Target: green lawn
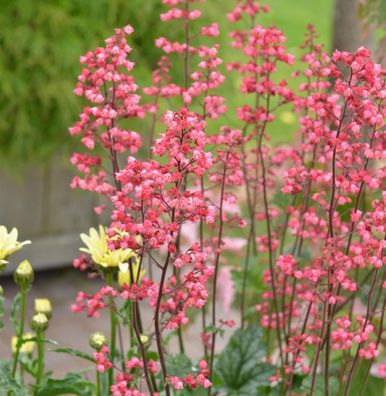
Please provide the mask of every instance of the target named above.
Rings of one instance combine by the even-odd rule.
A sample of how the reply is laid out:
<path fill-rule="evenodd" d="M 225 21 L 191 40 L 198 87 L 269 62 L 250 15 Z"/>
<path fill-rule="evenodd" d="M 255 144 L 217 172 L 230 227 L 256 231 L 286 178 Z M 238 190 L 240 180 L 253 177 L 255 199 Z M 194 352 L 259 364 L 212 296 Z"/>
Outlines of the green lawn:
<path fill-rule="evenodd" d="M 325 43 L 326 51 L 330 51 L 332 23 L 333 0 L 314 0 L 311 5 L 308 0 L 267 0 L 271 11 L 267 14 L 260 14 L 257 18 L 257 22 L 264 26 L 276 25 L 288 38 L 287 44 L 288 51 L 297 56 L 302 53 L 298 46 L 303 42 L 307 24 L 312 23 L 320 36 L 320 43 Z M 242 59 L 240 52 L 232 48 L 228 36 L 229 32 L 234 29 L 243 29 L 247 26 L 242 22 L 232 24 L 228 22 L 226 15 L 233 7 L 235 3 L 233 0 L 207 0 L 202 8 L 203 14 L 199 23 L 208 24 L 215 21 L 219 23 L 221 34 L 220 38 L 205 38 L 203 43 L 208 44 L 216 42 L 220 43 L 220 56 L 224 61 L 223 67 L 228 62 L 238 61 Z M 229 111 L 225 116 L 215 121 L 210 121 L 208 133 L 216 133 L 221 126 L 225 124 L 235 127 L 241 127 L 235 114 L 235 109 L 252 99 L 252 95 L 248 96 L 239 93 L 239 87 L 242 77 L 236 72 L 226 73 L 227 78 L 223 86 L 217 92 L 226 98 Z M 269 126 L 269 132 L 272 136 L 272 143 L 290 142 L 297 128 L 296 119 L 288 114 L 291 106 L 285 106 L 277 112 L 277 119 Z M 143 47 L 138 47 L 136 56 L 138 56 L 137 69 L 138 82 L 149 83 L 149 65 L 157 59 L 157 49 L 150 49 L 151 53 L 144 51 Z M 176 39 L 181 38 L 179 22 L 173 22 L 155 24 L 150 34 L 153 38 L 160 34 L 168 34 Z M 283 66 L 276 74 L 277 80 L 287 79 L 291 87 L 296 88 L 297 82 L 289 77 L 291 72 L 297 68 L 296 63 L 294 67 Z M 181 73 L 177 70 L 174 77 L 181 82 Z M 197 22 L 192 22 L 192 32 L 198 29 Z M 181 62 L 176 58 L 172 57 L 177 69 Z M 172 28 L 168 31 L 164 31 L 166 25 Z M 180 102 L 172 101 L 176 108 Z"/>
<path fill-rule="evenodd" d="M 320 36 L 320 43 L 324 43 L 326 47 L 326 52 L 330 51 L 332 31 L 333 5 L 333 0 L 270 0 L 263 2 L 270 6 L 270 12 L 267 14 L 259 14 L 257 22 L 264 26 L 276 25 L 288 38 L 287 44 L 288 51 L 296 55 L 302 54 L 298 46 L 304 41 L 304 34 L 308 23 L 312 23 Z M 271 133 L 273 143 L 286 142 L 290 141 L 294 130 L 296 130 L 296 123 L 291 123 L 289 117 L 279 112 L 275 121 L 270 127 L 269 132 Z M 240 83 L 241 78 L 236 73 L 232 73 L 226 82 L 223 91 L 223 95 L 227 97 L 230 109 L 234 109 L 245 102 L 245 95 L 241 95 L 238 88 Z M 241 59 L 239 53 L 230 47 L 226 36 L 223 32 L 228 32 L 236 26 L 242 26 L 242 23 L 235 25 L 229 23 L 225 17 L 221 16 L 219 21 L 222 33 L 222 47 L 221 54 L 225 62 L 232 61 Z M 232 8 L 234 1 L 208 0 L 205 6 L 210 16 L 214 19 L 219 15 L 219 9 L 223 15 Z M 296 82 L 289 78 L 290 68 L 284 67 L 276 74 L 277 80 L 287 79 L 292 87 L 296 87 Z M 235 117 L 230 112 L 229 116 L 233 121 Z M 288 108 L 283 107 L 282 112 L 288 112 Z M 281 118 L 287 118 L 286 123 L 282 122 Z M 227 6 L 222 6 L 225 2 Z M 219 123 L 215 125 L 218 127 Z"/>

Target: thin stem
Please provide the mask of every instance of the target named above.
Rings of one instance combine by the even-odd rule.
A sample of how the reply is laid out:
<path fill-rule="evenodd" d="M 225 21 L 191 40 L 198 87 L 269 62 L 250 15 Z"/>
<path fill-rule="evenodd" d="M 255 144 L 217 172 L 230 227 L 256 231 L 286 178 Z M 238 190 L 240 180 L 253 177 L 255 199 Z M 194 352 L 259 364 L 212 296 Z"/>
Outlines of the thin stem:
<path fill-rule="evenodd" d="M 245 317 L 246 291 L 247 279 L 249 271 L 250 256 L 251 244 L 251 240 L 253 237 L 253 227 L 251 226 L 247 242 L 247 246 L 245 264 L 243 270 L 242 289 L 241 293 L 240 312 L 240 316 L 241 328 L 244 329 Z"/>
<path fill-rule="evenodd" d="M 386 296 L 384 297 L 381 313 L 380 323 L 376 344 L 377 349 L 378 349 L 381 339 L 384 327 L 384 322 L 386 307 Z M 374 358 L 372 358 L 369 363 L 368 366 L 366 373 L 363 380 L 362 379 L 362 383 L 358 396 L 362 396 L 363 393 L 367 385 L 369 375 L 372 364 L 374 362 Z"/>
<path fill-rule="evenodd" d="M 365 320 L 362 329 L 364 331 L 369 321 L 370 316 L 371 312 L 371 305 L 372 297 L 375 287 L 377 279 L 377 278 L 380 268 L 377 268 L 375 272 L 372 284 L 368 295 L 367 304 L 367 312 Z M 363 341 L 359 343 L 359 344 L 348 375 L 347 381 L 344 392 L 344 396 L 347 396 L 348 392 L 350 388 L 352 379 L 356 366 L 357 362 L 359 358 L 359 352 L 363 343 Z"/>
<path fill-rule="evenodd" d="M 224 164 L 224 169 L 223 169 L 219 209 L 219 228 L 217 246 L 214 267 L 214 275 L 212 291 L 212 327 L 216 327 L 216 304 L 217 282 L 219 265 L 219 261 L 221 252 L 221 248 L 223 229 L 224 224 L 223 217 L 223 203 L 225 188 L 225 180 L 227 168 L 227 162 L 229 153 L 228 151 Z M 209 380 L 212 379 L 215 348 L 216 338 L 216 331 L 213 331 L 212 335 L 210 355 L 210 361 Z M 208 395 L 211 396 L 211 386 L 208 390 Z"/>
<path fill-rule="evenodd" d="M 333 289 L 332 277 L 335 269 L 328 267 L 328 291 L 327 300 L 328 306 L 327 317 L 326 342 L 326 355 L 324 373 L 324 380 L 325 396 L 329 396 L 329 376 L 330 354 L 331 325 L 333 316 L 333 307 L 328 302 L 329 297 L 332 293 Z M 332 186 L 329 209 L 328 224 L 328 232 L 327 241 L 330 239 L 334 239 L 334 219 L 335 205 L 336 183 L 336 165 L 337 143 L 334 146 L 332 158 Z M 335 139 L 338 139 L 342 130 L 343 123 L 346 116 L 346 112 L 348 104 L 348 100 L 345 100 L 344 106 L 337 130 Z M 351 69 L 348 84 L 350 88 L 352 79 L 352 71 Z"/>
<path fill-rule="evenodd" d="M 266 173 L 266 168 L 262 146 L 262 141 L 265 131 L 267 120 L 265 120 L 261 131 L 259 136 L 257 148 L 258 153 L 260 158 L 261 166 L 261 172 L 263 191 L 263 199 L 265 215 L 268 245 L 269 267 L 272 288 L 274 309 L 276 317 L 276 333 L 279 350 L 280 358 L 282 366 L 284 366 L 284 362 L 283 351 L 281 341 L 281 336 L 280 323 L 278 301 L 275 278 L 275 273 L 273 263 L 272 238 L 271 233 L 271 221 L 269 209 L 267 188 Z M 268 94 L 266 101 L 266 111 L 268 115 L 270 111 L 270 97 Z"/>
<path fill-rule="evenodd" d="M 188 89 L 189 83 L 189 52 L 190 38 L 189 25 L 189 21 L 188 17 L 186 17 L 185 24 L 185 46 L 186 44 L 184 59 L 184 85 L 186 90 Z M 189 9 L 189 0 L 185 0 L 184 8 L 185 14 L 186 15 L 188 15 Z"/>
<path fill-rule="evenodd" d="M 145 349 L 141 339 L 141 335 L 138 326 L 137 316 L 138 310 L 137 306 L 138 302 L 134 302 L 133 307 L 133 319 L 134 329 L 141 354 L 143 365 L 145 377 L 147 385 L 149 391 L 151 396 L 155 395 L 154 394 L 153 388 L 149 372 Z"/>
<path fill-rule="evenodd" d="M 121 363 L 122 371 L 125 372 L 126 372 L 125 359 L 126 356 L 124 348 L 122 332 L 121 326 L 118 322 L 117 328 L 118 332 L 119 347 L 121 354 L 122 360 L 121 358 Z"/>
<path fill-rule="evenodd" d="M 117 320 L 115 312 L 114 303 L 114 298 L 111 296 L 109 296 L 109 300 L 110 308 L 109 306 L 110 314 L 110 355 L 112 366 L 109 372 L 108 380 L 109 385 L 109 389 L 113 385 L 114 373 L 114 367 L 116 347 L 116 330 Z M 107 284 L 113 287 L 114 278 L 113 276 L 113 272 L 108 272 L 106 275 Z"/>
<path fill-rule="evenodd" d="M 37 370 L 35 388 L 35 394 L 37 394 L 44 372 L 44 354 L 45 350 L 44 345 L 44 331 L 40 330 L 36 331 L 37 343 L 38 356 L 37 365 Z"/>
<path fill-rule="evenodd" d="M 203 251 L 204 237 L 204 225 L 202 217 L 200 217 L 199 231 L 200 245 L 200 250 Z M 206 325 L 206 306 L 205 304 L 202 308 L 202 313 L 201 311 L 202 317 L 202 331 L 203 335 L 205 333 Z M 204 198 L 204 180 L 203 176 L 201 176 L 200 181 L 201 193 Z M 206 343 L 203 343 L 204 355 L 205 356 L 209 355 L 208 354 L 208 349 Z"/>
<path fill-rule="evenodd" d="M 310 395 L 308 396 L 312 396 L 314 391 L 315 384 L 317 371 L 317 368 L 322 347 L 322 342 L 321 340 L 318 344 L 313 369 L 311 383 Z M 320 338 L 322 339 L 323 338 L 324 330 L 326 324 L 326 320 L 328 305 L 328 301 L 324 301 L 323 317 L 322 326 L 320 334 Z"/>
<path fill-rule="evenodd" d="M 23 341 L 24 330 L 25 324 L 26 302 L 27 291 L 25 288 L 21 288 L 20 293 L 21 297 L 20 308 L 20 323 L 19 332 L 17 335 L 17 340 L 16 349 L 13 362 L 12 373 L 12 377 L 15 378 L 16 371 L 19 357 L 20 351 Z"/>
<path fill-rule="evenodd" d="M 160 323 L 160 308 L 163 295 L 163 289 L 165 282 L 168 266 L 170 258 L 170 252 L 168 252 L 165 261 L 165 263 L 163 267 L 159 286 L 159 290 L 157 300 L 154 319 L 155 321 L 155 330 L 156 342 L 160 361 L 162 373 L 166 396 L 170 396 L 171 394 L 169 385 L 167 381 L 168 376 L 164 354 L 162 343 L 162 335 Z M 174 221 L 174 211 L 171 219 Z"/>
<path fill-rule="evenodd" d="M 101 389 L 101 383 L 100 374 L 98 370 L 96 370 L 96 378 L 97 392 L 97 396 L 102 396 Z"/>

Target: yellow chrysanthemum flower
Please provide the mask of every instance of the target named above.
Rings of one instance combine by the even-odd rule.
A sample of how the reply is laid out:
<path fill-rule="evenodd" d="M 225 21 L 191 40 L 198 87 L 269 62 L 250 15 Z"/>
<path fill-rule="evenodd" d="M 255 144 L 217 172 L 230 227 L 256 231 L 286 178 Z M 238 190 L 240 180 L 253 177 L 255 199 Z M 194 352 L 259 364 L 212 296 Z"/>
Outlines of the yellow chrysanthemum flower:
<path fill-rule="evenodd" d="M 32 354 L 35 347 L 35 341 L 30 341 L 28 340 L 33 339 L 34 335 L 31 333 L 27 332 L 23 337 L 23 341 L 24 341 L 20 348 L 20 354 Z M 11 345 L 12 353 L 14 354 L 16 353 L 18 337 L 16 336 L 12 336 L 11 341 Z"/>
<path fill-rule="evenodd" d="M 105 229 L 101 224 L 99 227 L 99 232 L 94 228 L 90 228 L 89 235 L 83 233 L 80 236 L 87 248 L 80 248 L 80 251 L 89 254 L 95 263 L 105 268 L 118 267 L 123 264 L 128 262 L 128 260 L 132 257 L 138 258 L 136 254 L 132 249 L 124 249 L 110 250 L 107 242 L 108 240 Z"/>
<path fill-rule="evenodd" d="M 130 268 L 128 263 L 121 264 L 119 267 L 118 278 L 118 282 L 121 287 L 125 284 L 130 285 L 133 283 L 140 283 L 143 277 L 146 272 L 146 270 L 142 268 L 139 273 L 140 266 L 139 263 L 138 255 L 134 258 L 136 259 L 131 262 L 132 269 L 130 272 Z M 133 281 L 131 278 L 131 272 L 132 272 L 134 279 Z"/>
<path fill-rule="evenodd" d="M 51 302 L 49 299 L 45 298 L 36 298 L 34 301 L 35 312 L 37 313 L 41 313 L 45 314 L 47 318 L 50 318 L 52 314 L 52 307 Z"/>
<path fill-rule="evenodd" d="M 29 240 L 21 242 L 18 241 L 18 230 L 14 227 L 9 233 L 5 226 L 0 226 L 0 265 L 8 263 L 7 257 L 13 253 L 21 249 L 23 246 L 32 243 Z"/>

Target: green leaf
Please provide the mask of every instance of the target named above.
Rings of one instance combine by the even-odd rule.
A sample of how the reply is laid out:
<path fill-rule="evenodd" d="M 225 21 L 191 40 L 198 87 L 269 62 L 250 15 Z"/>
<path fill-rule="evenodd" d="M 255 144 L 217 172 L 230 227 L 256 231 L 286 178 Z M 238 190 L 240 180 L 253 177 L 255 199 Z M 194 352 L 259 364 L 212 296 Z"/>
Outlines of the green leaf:
<path fill-rule="evenodd" d="M 27 395 L 25 389 L 14 379 L 12 377 L 9 365 L 9 362 L 4 360 L 0 360 L 0 395 L 3 396 L 7 395 L 12 396 L 23 396 Z"/>
<path fill-rule="evenodd" d="M 238 329 L 231 338 L 228 344 L 218 358 L 215 364 L 215 373 L 217 381 L 221 389 L 225 391 L 228 396 L 270 394 L 259 392 L 258 388 L 266 387 L 270 387 L 269 378 L 276 373 L 275 367 L 265 363 L 261 363 L 262 358 L 264 358 L 266 353 L 266 347 L 263 341 L 262 332 L 261 328 L 257 325 L 252 325 L 244 330 Z"/>
<path fill-rule="evenodd" d="M 15 297 L 12 303 L 11 310 L 11 320 L 14 330 L 16 334 L 19 334 L 20 330 L 20 311 L 21 299 L 21 295 L 19 292 Z"/>
<path fill-rule="evenodd" d="M 316 396 L 324 396 L 325 394 L 325 386 L 324 377 L 320 374 L 316 375 L 314 388 L 313 395 Z M 308 375 L 304 380 L 301 387 L 301 392 L 306 392 L 306 394 L 309 394 L 311 390 L 312 382 L 312 375 Z M 338 378 L 334 377 L 330 377 L 329 380 L 329 386 L 330 394 L 336 394 L 338 390 L 339 386 Z"/>
<path fill-rule="evenodd" d="M 184 377 L 193 372 L 193 364 L 191 360 L 185 355 L 179 354 L 174 355 L 167 355 L 165 358 L 168 374 L 172 376 Z"/>
<path fill-rule="evenodd" d="M 95 363 L 95 359 L 90 355 L 86 353 L 76 349 L 63 347 L 61 348 L 49 349 L 49 352 L 65 353 L 66 354 L 84 359 L 85 360 Z"/>
<path fill-rule="evenodd" d="M 186 386 L 183 390 L 177 393 L 177 392 L 175 393 L 179 396 L 188 396 L 192 395 L 197 396 L 207 396 L 208 392 L 208 390 L 203 388 L 190 389 L 187 387 Z"/>
<path fill-rule="evenodd" d="M 79 374 L 75 373 L 68 373 L 61 379 L 46 378 L 37 391 L 35 396 L 45 396 L 66 395 L 91 396 L 95 393 L 95 385 L 87 380 Z"/>
<path fill-rule="evenodd" d="M 378 396 L 386 394 L 386 384 L 384 380 L 380 378 L 377 378 L 369 374 L 365 383 L 364 380 L 366 377 L 372 363 L 371 361 L 365 361 L 361 360 L 358 365 L 355 371 L 351 385 L 349 391 L 349 396 L 356 396 L 360 390 L 361 394 L 367 396 Z"/>

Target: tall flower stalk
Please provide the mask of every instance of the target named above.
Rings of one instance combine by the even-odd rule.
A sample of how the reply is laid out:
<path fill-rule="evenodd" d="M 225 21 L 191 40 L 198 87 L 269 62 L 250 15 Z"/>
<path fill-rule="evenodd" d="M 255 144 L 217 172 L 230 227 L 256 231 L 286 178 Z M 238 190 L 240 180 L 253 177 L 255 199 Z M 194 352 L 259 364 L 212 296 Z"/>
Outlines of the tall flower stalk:
<path fill-rule="evenodd" d="M 104 195 L 112 207 L 109 226 L 82 236 L 95 269 L 102 273 L 112 268 L 119 273 L 117 284 L 110 281 L 94 295 L 79 293 L 74 311 L 86 310 L 91 317 L 107 306 L 111 311 L 111 348 L 103 347 L 95 354 L 99 371 L 109 370 L 109 390 L 114 393 L 145 387 L 148 394 L 201 387 L 211 389 L 216 367 L 216 342 L 224 324 L 233 325 L 233 321 L 221 317 L 218 298 L 220 288 L 219 275 L 228 259 L 239 283 L 240 327 L 246 332 L 255 321 L 264 329 L 266 339 L 265 360 L 277 368 L 271 384 L 278 383 L 282 395 L 293 395 L 295 375 L 300 372 L 309 379 L 308 393 L 313 394 L 320 380 L 324 383 L 324 395 L 330 396 L 332 358 L 338 354 L 350 375 L 341 377 L 343 392 L 348 393 L 359 358 L 374 360 L 379 353 L 379 337 L 374 328 L 375 317 L 382 316 L 384 280 L 379 279 L 383 265 L 385 204 L 384 135 L 384 70 L 371 60 L 369 51 L 363 47 L 353 54 L 337 51 L 330 57 L 317 42 L 315 28 L 308 26 L 299 62 L 286 50 L 284 33 L 272 25 L 267 28 L 259 24 L 259 14 L 269 12 L 268 7 L 253 0 L 239 0 L 227 16 L 235 28 L 231 34 L 231 46 L 241 54 L 226 68 L 241 75 L 240 89 L 246 102 L 236 110 L 238 128 L 226 126 L 214 131 L 212 120 L 232 114 L 216 91 L 224 81 L 218 44 L 205 45 L 206 40 L 219 35 L 218 23 L 198 27 L 201 12 L 195 0 L 164 0 L 165 12 L 161 14 L 161 20 L 179 27 L 184 38 L 182 43 L 166 36 L 157 38 L 155 44 L 163 53 L 152 76 L 152 86 L 143 88 L 143 99 L 133 77 L 134 63 L 127 59 L 132 51 L 126 40 L 134 32 L 130 25 L 116 30 L 105 46 L 89 52 L 80 60 L 84 65 L 75 93 L 92 102 L 69 132 L 80 137 L 87 152 L 73 154 L 72 161 L 80 172 L 71 185 Z M 175 332 L 180 354 L 189 353 L 184 337 L 192 309 L 201 310 L 203 359 L 186 377 L 177 375 L 169 360 L 168 340 Z M 295 145 L 274 147 L 269 141 L 277 117 L 292 118 L 299 124 Z M 128 323 L 131 344 L 129 360 L 115 341 L 115 326 Z M 354 312 L 356 298 L 366 285 L 369 289 L 366 317 Z M 149 137 L 128 128 L 130 119 L 144 120 L 150 114 Z M 147 302 L 153 313 L 153 320 L 143 326 L 141 310 Z M 149 142 L 149 159 L 137 157 L 143 141 Z M 287 70 L 294 82 L 278 79 L 278 69 Z M 234 250 L 235 234 L 243 241 L 241 251 Z M 122 370 L 117 366 L 116 348 L 122 357 Z M 181 68 L 180 78 L 173 77 L 172 68 Z M 256 298 L 255 313 L 249 306 L 251 298 Z M 77 266 L 87 266 L 82 257 Z M 145 262 L 149 277 L 142 273 Z M 252 279 L 262 285 L 258 291 Z"/>

